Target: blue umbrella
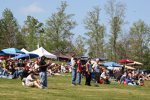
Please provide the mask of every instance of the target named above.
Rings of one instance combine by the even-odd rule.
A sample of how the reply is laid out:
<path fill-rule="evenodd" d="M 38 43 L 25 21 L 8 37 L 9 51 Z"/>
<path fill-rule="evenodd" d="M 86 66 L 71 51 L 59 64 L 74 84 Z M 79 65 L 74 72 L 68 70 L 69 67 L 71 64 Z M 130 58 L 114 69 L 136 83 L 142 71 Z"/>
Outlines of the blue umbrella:
<path fill-rule="evenodd" d="M 14 59 L 21 59 L 30 58 L 28 59 L 32 58 L 36 58 L 40 56 L 39 55 L 31 53 L 26 53 L 28 54 L 21 54 L 17 56 L 14 57 Z"/>
<path fill-rule="evenodd" d="M 6 48 L 8 49 L 3 49 L 2 51 L 7 54 L 11 54 L 9 55 L 13 54 L 16 55 L 22 53 L 20 54 L 24 54 L 25 53 L 20 50 L 16 48 Z"/>
<path fill-rule="evenodd" d="M 7 54 L 2 51 L 0 51 L 0 56 L 6 55 Z"/>
<path fill-rule="evenodd" d="M 104 66 L 109 67 L 121 67 L 123 66 L 114 62 L 107 62 L 103 64 Z"/>

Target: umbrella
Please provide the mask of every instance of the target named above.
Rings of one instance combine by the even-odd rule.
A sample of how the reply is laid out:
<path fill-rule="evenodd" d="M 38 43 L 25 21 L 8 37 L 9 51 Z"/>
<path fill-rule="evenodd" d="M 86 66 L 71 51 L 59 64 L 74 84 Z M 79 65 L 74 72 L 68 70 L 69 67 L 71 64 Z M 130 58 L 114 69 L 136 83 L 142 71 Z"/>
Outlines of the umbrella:
<path fill-rule="evenodd" d="M 121 68 L 119 67 L 107 67 L 107 69 L 112 70 L 119 70 Z"/>
<path fill-rule="evenodd" d="M 105 66 L 108 67 L 121 67 L 123 66 L 114 62 L 107 62 L 102 64 Z"/>
<path fill-rule="evenodd" d="M 128 64 L 129 63 L 133 63 L 134 61 L 127 59 L 123 59 L 119 61 L 119 63 Z"/>
<path fill-rule="evenodd" d="M 4 59 L 8 58 L 8 56 L 0 55 L 0 59 Z"/>
<path fill-rule="evenodd" d="M 24 54 L 24 52 L 16 48 L 6 48 L 8 49 L 3 49 L 2 51 L 7 54 L 11 54 L 9 55 L 13 54 L 16 55 L 22 53 L 20 54 Z"/>
<path fill-rule="evenodd" d="M 133 70 L 136 69 L 130 66 L 125 65 L 125 68 Z"/>
<path fill-rule="evenodd" d="M 39 55 L 31 53 L 27 53 L 25 54 L 21 54 L 17 56 L 14 57 L 14 59 L 18 59 L 31 58 L 35 58 L 39 57 Z"/>
<path fill-rule="evenodd" d="M 135 66 L 142 66 L 143 64 L 139 62 L 135 61 L 132 63 L 130 63 L 126 65 Z"/>
<path fill-rule="evenodd" d="M 0 56 L 6 55 L 7 54 L 2 51 L 0 51 Z"/>

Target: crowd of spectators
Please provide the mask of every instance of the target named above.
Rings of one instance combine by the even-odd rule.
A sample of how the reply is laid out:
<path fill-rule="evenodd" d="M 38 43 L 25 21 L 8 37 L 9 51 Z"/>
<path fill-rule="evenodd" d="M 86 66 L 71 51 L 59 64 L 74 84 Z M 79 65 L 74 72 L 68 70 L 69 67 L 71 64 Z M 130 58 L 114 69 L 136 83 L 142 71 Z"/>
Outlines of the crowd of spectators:
<path fill-rule="evenodd" d="M 146 73 L 142 72 L 144 71 L 135 70 L 131 70 L 125 69 L 125 67 L 124 66 L 118 70 L 114 70 L 114 69 L 111 70 L 106 67 L 104 67 L 100 64 L 98 59 L 97 58 L 96 63 L 91 63 L 91 59 L 89 59 L 83 66 L 82 62 L 78 62 L 80 61 L 78 60 L 74 62 L 78 64 L 77 65 L 76 70 L 79 75 L 80 72 L 80 78 L 82 78 L 84 75 L 86 78 L 85 85 L 91 86 L 91 83 L 92 79 L 97 87 L 98 83 L 103 84 L 110 84 L 113 79 L 116 82 L 120 82 L 120 84 L 132 85 L 133 86 L 137 85 L 144 86 L 144 81 L 146 80 L 150 80 L 150 74 Z M 18 59 L 20 60 L 8 59 L 0 59 L 0 78 L 17 79 L 21 79 L 23 83 L 23 85 L 31 86 L 35 86 L 36 87 L 41 88 L 39 78 L 38 80 L 39 68 L 39 59 L 31 60 L 24 60 Z M 59 75 L 60 75 L 63 73 L 70 73 L 72 72 L 72 68 L 71 65 L 67 64 L 59 64 L 51 63 L 51 61 L 47 60 L 48 65 L 47 70 L 47 72 L 48 76 Z M 81 84 L 81 79 L 80 80 L 77 84 Z M 80 68 L 77 67 L 80 66 Z M 31 83 L 28 82 L 31 81 Z M 74 79 L 73 82 L 75 81 Z M 76 83 L 71 83 L 74 84 Z"/>

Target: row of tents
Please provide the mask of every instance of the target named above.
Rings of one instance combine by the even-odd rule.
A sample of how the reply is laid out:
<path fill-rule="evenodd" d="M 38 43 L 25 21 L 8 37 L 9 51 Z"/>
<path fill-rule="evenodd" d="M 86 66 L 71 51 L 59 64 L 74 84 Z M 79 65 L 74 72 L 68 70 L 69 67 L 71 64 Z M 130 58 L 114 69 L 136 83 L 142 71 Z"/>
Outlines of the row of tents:
<path fill-rule="evenodd" d="M 57 59 L 57 56 L 49 52 L 42 47 L 39 48 L 35 50 L 30 52 L 24 49 L 24 48 L 20 50 L 16 48 L 9 48 L 1 50 L 0 53 L 1 57 L 3 55 L 7 55 L 6 56 L 8 55 L 11 56 L 15 59 L 30 58 L 35 58 L 45 56 L 47 58 Z"/>
<path fill-rule="evenodd" d="M 57 59 L 58 55 L 57 56 L 49 52 L 42 47 L 39 48 L 30 52 L 25 49 L 24 48 L 20 50 L 16 48 L 10 48 L 4 49 L 0 51 L 0 56 L 5 55 L 10 56 L 14 59 L 18 59 L 29 58 L 29 59 L 34 58 L 45 56 L 46 58 Z M 124 64 L 125 68 L 130 69 L 134 69 L 132 70 L 136 69 L 133 67 L 138 66 L 142 66 L 143 64 L 139 62 L 127 59 L 123 59 L 118 62 L 119 63 L 113 62 L 107 62 L 103 63 L 103 65 L 111 69 L 118 67 L 118 68 L 123 66 Z M 101 61 L 107 60 L 103 58 L 99 58 L 100 60 Z"/>

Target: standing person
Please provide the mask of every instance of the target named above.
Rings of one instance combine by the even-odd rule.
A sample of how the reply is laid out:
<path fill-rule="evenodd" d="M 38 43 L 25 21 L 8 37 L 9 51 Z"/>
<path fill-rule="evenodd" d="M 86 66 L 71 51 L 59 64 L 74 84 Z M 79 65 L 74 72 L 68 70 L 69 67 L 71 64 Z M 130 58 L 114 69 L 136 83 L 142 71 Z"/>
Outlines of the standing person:
<path fill-rule="evenodd" d="M 93 67 L 95 75 L 95 86 L 98 86 L 97 82 L 98 83 L 100 79 L 100 72 L 99 59 L 96 59 L 96 63 L 92 65 L 94 66 L 91 67 Z"/>
<path fill-rule="evenodd" d="M 75 86 L 76 84 L 76 80 L 77 68 L 77 63 L 75 58 L 73 57 L 76 55 L 73 55 L 71 59 L 71 63 L 72 73 L 72 86 Z"/>
<path fill-rule="evenodd" d="M 86 64 L 86 78 L 85 85 L 91 86 L 91 76 L 92 68 L 91 59 L 88 59 L 88 60 Z"/>
<path fill-rule="evenodd" d="M 80 58 L 78 58 L 77 61 L 77 84 L 80 85 L 81 85 L 81 79 L 82 67 Z"/>
<path fill-rule="evenodd" d="M 39 64 L 39 70 L 40 80 L 43 88 L 46 88 L 47 86 L 47 70 L 48 64 L 46 64 L 45 58 L 46 57 L 42 56 L 40 61 Z"/>

